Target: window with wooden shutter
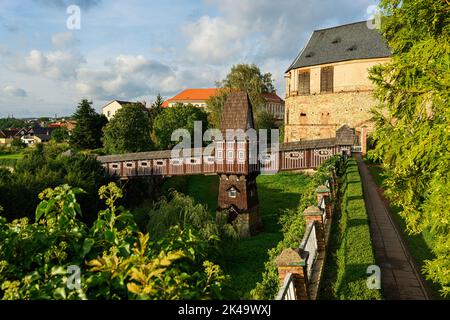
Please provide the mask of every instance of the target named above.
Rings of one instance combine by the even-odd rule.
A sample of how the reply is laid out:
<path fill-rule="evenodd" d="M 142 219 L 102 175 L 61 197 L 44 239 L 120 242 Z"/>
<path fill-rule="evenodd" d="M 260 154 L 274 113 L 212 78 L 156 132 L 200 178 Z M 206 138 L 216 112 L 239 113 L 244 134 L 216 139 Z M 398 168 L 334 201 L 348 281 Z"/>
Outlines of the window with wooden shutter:
<path fill-rule="evenodd" d="M 304 71 L 299 73 L 299 94 L 304 95 L 310 94 L 310 72 L 308 71 Z"/>
<path fill-rule="evenodd" d="M 321 92 L 333 92 L 333 67 L 325 67 L 321 69 Z"/>

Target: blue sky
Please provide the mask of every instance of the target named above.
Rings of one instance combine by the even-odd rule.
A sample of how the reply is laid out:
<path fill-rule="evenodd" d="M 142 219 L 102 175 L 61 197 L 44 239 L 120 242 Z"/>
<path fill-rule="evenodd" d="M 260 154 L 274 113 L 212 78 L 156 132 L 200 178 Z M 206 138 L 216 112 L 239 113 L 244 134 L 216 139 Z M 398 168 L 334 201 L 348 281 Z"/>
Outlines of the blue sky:
<path fill-rule="evenodd" d="M 91 99 L 98 111 L 108 101 L 115 99 L 146 101 L 150 103 L 158 92 L 167 98 L 187 87 L 215 87 L 215 82 L 222 79 L 233 64 L 242 63 L 256 63 L 262 71 L 272 73 L 278 93 L 284 97 L 284 72 L 304 45 L 312 30 L 367 19 L 369 6 L 376 4 L 375 0 L 167 0 L 139 1 L 135 0 L 0 0 L 0 117 L 11 115 L 18 117 L 26 117 L 71 115 L 82 98 Z M 73 4 L 78 5 L 81 11 L 80 30 L 67 29 L 67 7 Z"/>

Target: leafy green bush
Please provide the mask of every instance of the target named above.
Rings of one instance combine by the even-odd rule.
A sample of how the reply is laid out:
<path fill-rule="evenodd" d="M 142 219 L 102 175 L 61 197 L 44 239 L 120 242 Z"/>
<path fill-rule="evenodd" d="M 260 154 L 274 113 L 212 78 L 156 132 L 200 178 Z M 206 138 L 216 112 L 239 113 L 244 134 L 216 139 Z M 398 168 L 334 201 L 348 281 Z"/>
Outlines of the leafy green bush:
<path fill-rule="evenodd" d="M 279 242 L 277 246 L 268 251 L 269 259 L 265 264 L 265 270 L 262 281 L 257 284 L 255 288 L 251 291 L 251 298 L 259 300 L 264 299 L 274 299 L 281 285 L 279 280 L 278 271 L 275 262 L 276 257 L 286 248 L 298 248 L 299 244 L 303 237 L 305 231 L 306 225 L 303 211 L 310 205 L 316 204 L 315 191 L 317 186 L 324 183 L 328 179 L 335 179 L 337 174 L 340 174 L 342 165 L 341 158 L 338 156 L 331 158 L 322 164 L 318 169 L 314 176 L 312 181 L 301 195 L 298 207 L 294 209 L 285 210 L 278 220 L 283 234 L 283 240 Z"/>
<path fill-rule="evenodd" d="M 82 194 L 83 190 L 65 185 L 52 189 L 48 189 L 40 194 L 41 202 L 36 209 L 35 222 L 30 224 L 27 217 L 9 223 L 0 216 L 0 298 L 8 300 L 13 299 L 193 299 L 222 298 L 222 291 L 228 280 L 217 265 L 205 259 L 210 243 L 201 238 L 195 230 L 188 228 L 171 227 L 165 236 L 158 240 L 152 239 L 150 235 L 139 233 L 131 213 L 122 207 L 116 207 L 116 202 L 123 196 L 121 190 L 113 183 L 100 188 L 99 194 L 101 199 L 105 200 L 107 208 L 99 213 L 98 218 L 90 229 L 77 218 L 81 213 L 81 207 L 76 201 L 76 196 Z M 79 287 L 71 290 L 68 285 L 72 280 L 67 270 L 69 266 L 77 266 L 81 269 Z"/>
<path fill-rule="evenodd" d="M 238 239 L 238 235 L 234 228 L 227 222 L 227 217 L 218 215 L 214 218 L 206 208 L 206 207 L 200 204 L 196 204 L 192 198 L 176 191 L 172 191 L 168 200 L 164 197 L 154 204 L 151 209 L 147 212 L 149 218 L 146 230 L 157 238 L 166 236 L 171 227 L 176 226 L 182 230 L 189 228 L 197 230 L 200 237 L 206 241 L 206 240 L 215 245 L 215 250 L 225 243 L 229 244 Z M 217 256 L 218 251 L 214 250 L 211 255 Z"/>
<path fill-rule="evenodd" d="M 23 158 L 17 161 L 14 172 L 10 172 L 6 170 L 0 170 L 0 203 L 5 209 L 6 217 L 10 221 L 20 217 L 29 216 L 39 202 L 38 196 L 41 191 L 47 188 L 56 186 L 67 183 L 67 184 L 84 189 L 86 193 L 81 194 L 79 200 L 85 214 L 82 219 L 90 223 L 94 220 L 101 205 L 96 194 L 100 186 L 112 180 L 110 177 L 105 177 L 104 170 L 94 157 L 81 154 L 76 154 L 70 157 L 61 154 L 70 147 L 66 144 L 60 144 L 51 143 L 44 145 L 37 145 L 35 149 L 26 151 Z"/>

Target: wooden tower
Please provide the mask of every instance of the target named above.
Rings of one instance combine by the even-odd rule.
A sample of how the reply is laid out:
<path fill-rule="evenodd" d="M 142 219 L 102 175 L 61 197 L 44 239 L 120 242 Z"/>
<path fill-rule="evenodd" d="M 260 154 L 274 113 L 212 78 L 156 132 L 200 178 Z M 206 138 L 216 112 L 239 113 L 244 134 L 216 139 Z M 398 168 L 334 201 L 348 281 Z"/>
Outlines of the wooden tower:
<path fill-rule="evenodd" d="M 244 132 L 249 129 L 254 129 L 254 123 L 252 105 L 246 92 L 231 92 L 224 106 L 222 118 L 222 124 L 221 129 L 224 140 L 220 141 L 216 141 L 215 152 L 219 178 L 218 212 L 227 214 L 229 222 L 234 223 L 241 237 L 248 237 L 256 234 L 261 230 L 262 226 L 259 208 L 256 179 L 259 173 L 258 165 L 249 163 L 250 154 L 249 150 L 250 140 L 246 137 L 239 137 L 227 138 L 227 130 L 241 130 Z"/>

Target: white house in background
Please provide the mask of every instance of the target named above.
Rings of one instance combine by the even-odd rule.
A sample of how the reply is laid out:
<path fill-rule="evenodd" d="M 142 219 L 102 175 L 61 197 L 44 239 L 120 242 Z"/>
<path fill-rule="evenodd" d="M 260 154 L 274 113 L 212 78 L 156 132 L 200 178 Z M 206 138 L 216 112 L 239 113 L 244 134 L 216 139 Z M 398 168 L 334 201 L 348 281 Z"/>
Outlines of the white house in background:
<path fill-rule="evenodd" d="M 108 121 L 112 119 L 117 111 L 123 107 L 124 105 L 131 104 L 141 104 L 145 109 L 146 105 L 145 102 L 132 102 L 126 101 L 114 100 L 103 106 L 102 111 L 103 115 L 108 119 Z"/>
<path fill-rule="evenodd" d="M 34 145 L 36 141 L 35 142 L 35 137 L 30 135 L 25 135 L 20 138 L 22 142 L 28 146 Z"/>

